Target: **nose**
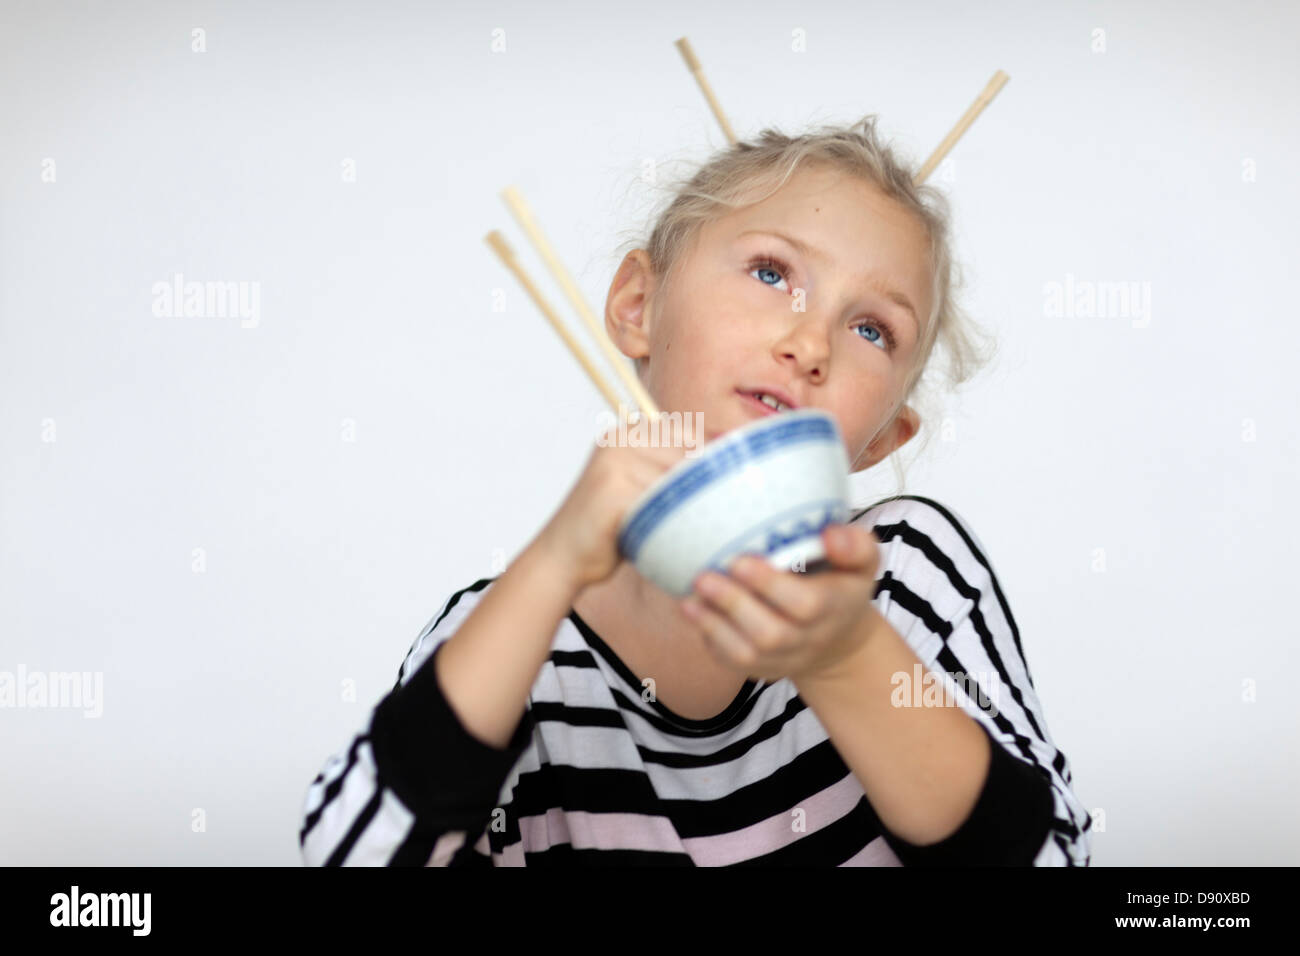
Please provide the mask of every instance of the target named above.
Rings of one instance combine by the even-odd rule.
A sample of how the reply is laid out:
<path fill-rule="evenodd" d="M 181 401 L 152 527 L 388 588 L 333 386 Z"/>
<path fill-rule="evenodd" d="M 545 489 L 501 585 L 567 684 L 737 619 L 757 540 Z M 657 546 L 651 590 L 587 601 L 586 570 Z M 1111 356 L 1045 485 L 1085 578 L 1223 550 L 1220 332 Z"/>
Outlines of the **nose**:
<path fill-rule="evenodd" d="M 799 321 L 774 347 L 774 355 L 781 364 L 793 362 L 801 375 L 806 376 L 816 381 L 825 377 L 829 361 L 829 342 L 824 323 L 809 315 Z"/>

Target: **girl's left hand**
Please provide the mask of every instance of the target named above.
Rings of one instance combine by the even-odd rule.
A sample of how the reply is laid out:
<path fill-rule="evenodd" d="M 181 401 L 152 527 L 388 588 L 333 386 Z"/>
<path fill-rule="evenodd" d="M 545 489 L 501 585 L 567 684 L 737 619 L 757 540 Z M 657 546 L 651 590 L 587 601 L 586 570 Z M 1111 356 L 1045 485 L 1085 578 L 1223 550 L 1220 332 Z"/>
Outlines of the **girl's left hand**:
<path fill-rule="evenodd" d="M 753 678 L 774 679 L 825 676 L 863 646 L 882 617 L 873 603 L 876 573 L 880 562 L 879 542 L 870 529 L 855 525 L 831 524 L 821 532 L 830 569 L 810 574 L 776 569 L 756 554 L 742 555 L 731 564 L 726 575 L 706 571 L 696 579 L 694 593 L 681 601 L 682 612 L 699 630 L 706 645 L 721 662 Z"/>

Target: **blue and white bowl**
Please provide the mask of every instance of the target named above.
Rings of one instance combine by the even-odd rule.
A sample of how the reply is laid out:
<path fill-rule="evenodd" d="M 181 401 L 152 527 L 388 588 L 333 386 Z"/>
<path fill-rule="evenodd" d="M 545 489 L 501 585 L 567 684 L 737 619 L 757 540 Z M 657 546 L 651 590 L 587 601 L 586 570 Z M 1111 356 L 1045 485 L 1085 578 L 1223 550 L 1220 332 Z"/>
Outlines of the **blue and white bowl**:
<path fill-rule="evenodd" d="M 745 553 L 763 556 L 777 569 L 803 569 L 825 555 L 820 533 L 830 523 L 846 523 L 849 516 L 849 463 L 843 439 L 834 417 L 819 409 L 803 408 L 757 419 L 720 436 L 704 447 L 697 457 L 684 460 L 653 483 L 631 507 L 621 524 L 618 541 L 620 553 L 644 576 L 675 597 L 689 595 L 696 577 L 706 569 L 725 574 L 733 558 Z"/>

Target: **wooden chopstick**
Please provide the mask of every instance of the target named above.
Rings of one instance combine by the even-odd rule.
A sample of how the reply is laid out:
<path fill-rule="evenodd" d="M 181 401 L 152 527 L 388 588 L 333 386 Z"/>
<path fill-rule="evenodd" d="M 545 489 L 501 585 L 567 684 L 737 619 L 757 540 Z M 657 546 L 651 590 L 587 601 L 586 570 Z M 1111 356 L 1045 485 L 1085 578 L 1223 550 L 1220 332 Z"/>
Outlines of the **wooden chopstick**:
<path fill-rule="evenodd" d="M 735 144 L 737 140 L 735 135 L 714 94 L 704 75 L 699 61 L 692 49 L 687 38 L 683 36 L 674 42 L 681 54 L 687 67 L 695 78 L 703 93 L 710 107 L 728 140 L 729 144 Z"/>
<path fill-rule="evenodd" d="M 984 89 L 915 175 L 913 181 L 915 185 L 921 185 L 931 174 L 983 110 L 1009 80 L 1009 75 L 1001 70 L 997 70 Z M 683 36 L 674 41 L 688 68 L 696 79 L 708 103 L 730 144 L 735 144 L 736 137 L 703 73 L 702 68 L 687 38 Z"/>
<path fill-rule="evenodd" d="M 606 357 L 607 362 L 633 396 L 638 408 L 653 420 L 658 418 L 659 411 L 652 397 L 625 363 L 625 357 L 617 351 L 602 327 L 598 324 L 594 314 L 579 289 L 543 234 L 523 196 L 515 186 L 509 186 L 502 192 L 502 196 L 519 224 L 528 236 Z"/>
<path fill-rule="evenodd" d="M 1009 80 L 1009 75 L 999 69 L 957 123 L 914 176 L 913 181 L 915 185 L 921 185 L 939 164 L 982 111 L 986 107 Z"/>
<path fill-rule="evenodd" d="M 581 345 L 568 330 L 563 322 L 519 263 L 513 251 L 502 235 L 495 229 L 486 234 L 486 240 L 507 268 L 512 271 L 600 392 L 618 416 L 621 397 L 592 362 Z"/>

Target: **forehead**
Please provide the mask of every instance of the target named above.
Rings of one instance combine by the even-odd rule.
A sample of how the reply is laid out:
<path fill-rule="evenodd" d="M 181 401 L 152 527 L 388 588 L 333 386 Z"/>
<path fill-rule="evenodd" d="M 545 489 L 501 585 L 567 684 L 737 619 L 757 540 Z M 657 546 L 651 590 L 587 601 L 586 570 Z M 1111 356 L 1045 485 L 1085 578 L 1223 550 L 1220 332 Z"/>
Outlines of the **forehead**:
<path fill-rule="evenodd" d="M 922 222 L 895 200 L 885 195 L 873 184 L 849 174 L 822 166 L 799 168 L 780 189 L 762 201 L 731 212 L 707 225 L 704 233 L 714 242 L 756 241 L 754 237 L 739 241 L 740 234 L 753 230 L 771 230 L 791 234 L 825 253 L 836 270 L 848 276 L 888 281 L 902 286 L 923 313 L 928 309 L 930 269 L 929 240 Z"/>

